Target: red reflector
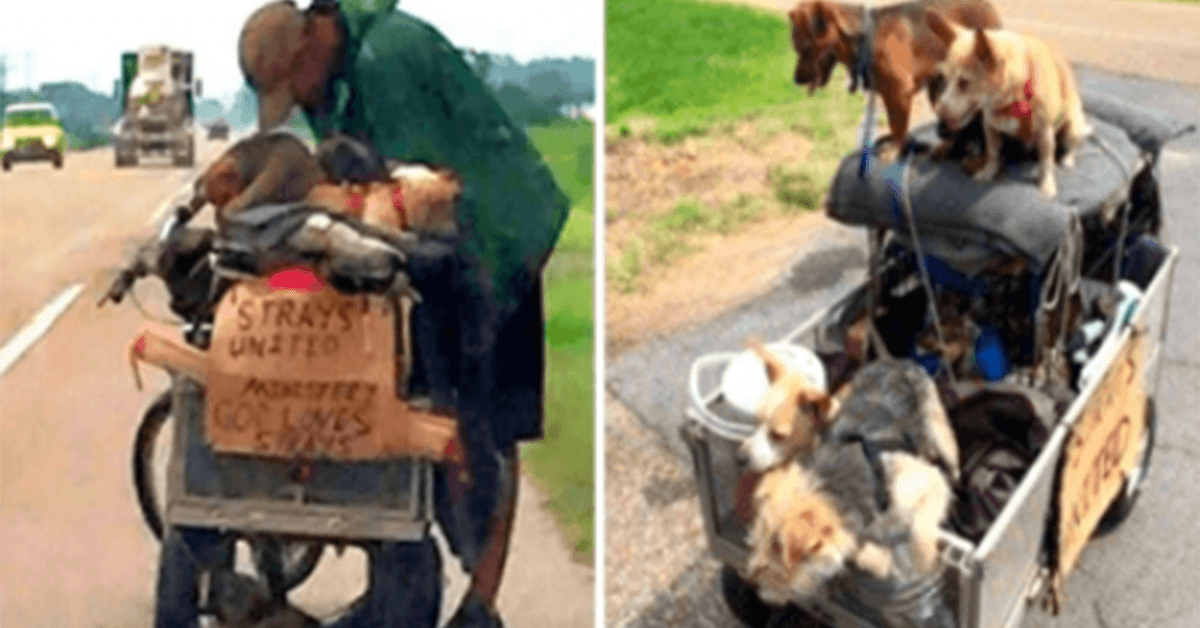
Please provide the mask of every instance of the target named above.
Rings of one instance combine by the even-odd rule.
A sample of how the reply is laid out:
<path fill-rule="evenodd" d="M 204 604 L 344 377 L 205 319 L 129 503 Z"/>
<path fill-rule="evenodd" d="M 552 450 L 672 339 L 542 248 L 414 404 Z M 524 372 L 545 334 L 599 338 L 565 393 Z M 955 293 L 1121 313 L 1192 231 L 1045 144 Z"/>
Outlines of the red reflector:
<path fill-rule="evenodd" d="M 268 281 L 268 285 L 275 290 L 293 290 L 312 293 L 320 291 L 324 287 L 324 283 L 311 269 L 298 267 L 280 271 L 272 275 Z"/>
<path fill-rule="evenodd" d="M 134 346 L 134 350 L 136 355 L 140 357 L 144 356 L 147 343 L 147 339 L 143 336 L 139 337 Z"/>
<path fill-rule="evenodd" d="M 364 196 L 359 192 L 350 192 L 348 199 L 348 209 L 352 211 L 359 211 L 362 209 L 364 202 Z"/>

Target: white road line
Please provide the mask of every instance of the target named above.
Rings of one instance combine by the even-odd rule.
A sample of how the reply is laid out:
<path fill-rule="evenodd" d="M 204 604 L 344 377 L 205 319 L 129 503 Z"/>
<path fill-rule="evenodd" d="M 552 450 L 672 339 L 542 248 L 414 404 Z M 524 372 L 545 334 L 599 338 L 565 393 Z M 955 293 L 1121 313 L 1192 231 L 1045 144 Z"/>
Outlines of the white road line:
<path fill-rule="evenodd" d="M 85 289 L 85 283 L 78 283 L 66 289 L 46 305 L 23 329 L 10 339 L 0 351 L 0 377 L 4 376 L 11 367 L 38 341 L 48 332 L 58 318 L 63 315 Z M 160 222 L 167 213 L 176 205 L 189 199 L 183 201 L 177 200 L 191 190 L 195 178 L 190 175 L 184 184 L 156 209 L 150 220 L 152 226 Z"/>
<path fill-rule="evenodd" d="M 79 283 L 68 288 L 45 306 L 23 329 L 10 339 L 0 351 L 0 378 L 4 375 L 39 339 L 47 333 L 57 319 L 68 310 L 71 305 L 84 291 L 85 284 Z"/>

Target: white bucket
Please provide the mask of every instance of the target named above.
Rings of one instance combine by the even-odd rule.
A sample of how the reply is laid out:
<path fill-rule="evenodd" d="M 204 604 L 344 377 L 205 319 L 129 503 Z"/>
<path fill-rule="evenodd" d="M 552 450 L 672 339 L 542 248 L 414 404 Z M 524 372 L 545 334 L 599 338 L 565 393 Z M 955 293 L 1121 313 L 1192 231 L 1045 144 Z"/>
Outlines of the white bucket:
<path fill-rule="evenodd" d="M 765 364 L 753 350 L 746 350 L 731 360 L 722 375 L 721 392 L 724 398 L 734 409 L 751 417 L 756 415 L 769 387 Z M 816 388 L 827 392 L 826 372 L 823 364 L 815 353 L 803 346 L 785 343 L 771 344 L 766 348 L 779 357 L 785 364 L 801 373 L 811 381 Z"/>

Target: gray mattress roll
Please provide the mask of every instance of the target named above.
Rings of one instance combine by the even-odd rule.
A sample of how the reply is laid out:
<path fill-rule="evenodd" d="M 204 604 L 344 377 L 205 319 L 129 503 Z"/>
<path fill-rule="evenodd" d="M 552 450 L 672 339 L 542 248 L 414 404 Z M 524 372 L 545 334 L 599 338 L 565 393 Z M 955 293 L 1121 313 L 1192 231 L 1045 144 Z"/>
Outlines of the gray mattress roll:
<path fill-rule="evenodd" d="M 1153 164 L 1164 143 L 1196 128 L 1175 123 L 1155 114 L 1108 97 L 1084 93 L 1085 111 L 1095 132 L 1080 149 L 1075 168 L 1058 168 L 1059 195 L 1054 200 L 1042 196 L 1036 186 L 1037 163 L 1031 159 L 1008 163 L 998 178 L 988 183 L 975 182 L 956 161 L 933 161 L 925 154 L 909 158 L 907 166 L 869 158 L 865 177 L 860 178 L 861 153 L 855 151 L 842 160 L 833 180 L 826 204 L 827 215 L 845 224 L 893 228 L 902 240 L 908 241 L 909 229 L 900 200 L 902 168 L 908 166 L 911 204 L 923 246 L 929 254 L 942 259 L 968 273 L 977 273 L 988 260 L 1000 255 L 1022 255 L 1037 269 L 1043 268 L 1064 237 L 1071 214 L 1088 215 L 1124 197 L 1135 173 Z M 936 132 L 932 124 L 912 132 L 917 142 L 936 144 Z"/>

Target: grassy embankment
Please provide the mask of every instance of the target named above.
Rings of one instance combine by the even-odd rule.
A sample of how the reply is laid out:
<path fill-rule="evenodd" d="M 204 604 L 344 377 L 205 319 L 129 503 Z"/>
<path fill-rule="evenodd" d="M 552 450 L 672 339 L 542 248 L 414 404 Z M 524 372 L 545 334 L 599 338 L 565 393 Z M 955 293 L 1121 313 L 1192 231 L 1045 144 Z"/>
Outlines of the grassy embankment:
<path fill-rule="evenodd" d="M 593 398 L 593 167 L 594 153 L 593 126 L 590 122 L 561 120 L 548 126 L 530 127 L 529 135 L 553 170 L 556 180 L 572 200 L 572 211 L 545 272 L 545 306 L 548 361 L 545 408 L 545 439 L 526 447 L 522 456 L 532 476 L 549 495 L 551 506 L 580 559 L 590 564 L 593 547 L 593 445 L 594 441 Z"/>
<path fill-rule="evenodd" d="M 630 221 L 635 235 L 622 246 L 609 245 L 607 284 L 623 293 L 643 289 L 647 272 L 693 252 L 688 240 L 705 232 L 727 235 L 768 214 L 787 214 L 816 208 L 837 162 L 854 144 L 854 130 L 865 102 L 860 94 L 848 95 L 842 86 L 846 77 L 840 67 L 826 88 L 810 95 L 792 83 L 795 58 L 790 41 L 790 27 L 785 16 L 746 7 L 685 0 L 609 0 L 607 6 L 607 140 L 611 143 L 632 138 L 670 145 L 689 138 L 732 137 L 737 129 L 751 127 L 756 138 L 739 137 L 739 142 L 768 142 L 780 133 L 796 133 L 812 143 L 806 157 L 772 164 L 767 173 L 771 192 L 758 197 L 743 194 L 716 207 L 684 197 L 669 212 L 646 212 L 640 209 L 605 219 Z"/>

